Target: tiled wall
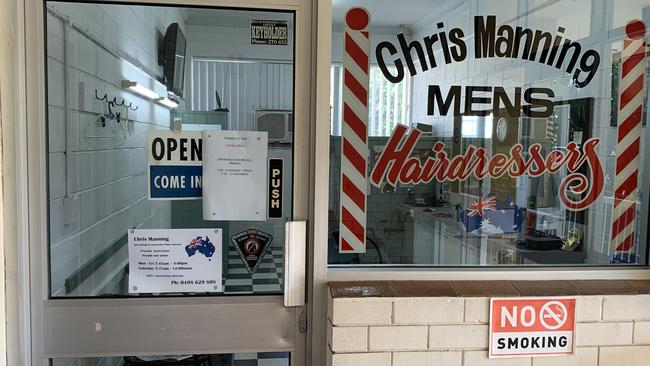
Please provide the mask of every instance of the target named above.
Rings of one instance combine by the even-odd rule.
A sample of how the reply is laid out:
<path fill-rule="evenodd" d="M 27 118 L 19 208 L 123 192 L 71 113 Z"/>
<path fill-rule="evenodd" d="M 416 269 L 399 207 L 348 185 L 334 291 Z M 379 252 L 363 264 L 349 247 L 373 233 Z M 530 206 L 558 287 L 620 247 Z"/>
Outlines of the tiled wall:
<path fill-rule="evenodd" d="M 334 297 L 330 293 L 329 306 L 328 344 L 330 353 L 328 360 L 330 366 L 480 366 L 484 365 L 505 366 L 542 366 L 551 365 L 574 366 L 646 366 L 650 355 L 650 295 L 644 294 L 610 295 L 577 295 L 576 351 L 574 356 L 563 357 L 496 359 L 491 360 L 487 358 L 489 297 L 450 296 L 430 297 L 415 296 L 395 297 Z M 364 288 L 356 283 L 355 288 Z"/>
<path fill-rule="evenodd" d="M 47 3 L 49 7 L 98 39 L 104 46 L 122 57 L 116 57 L 76 30 L 70 28 L 68 45 L 71 57 L 69 79 L 64 80 L 64 22 L 49 12 L 47 16 L 48 65 L 48 102 L 50 229 L 52 292 L 54 296 L 75 295 L 88 295 L 113 291 L 114 279 L 127 263 L 127 249 L 126 244 L 99 268 L 93 268 L 93 273 L 71 293 L 66 293 L 64 281 L 72 273 L 118 240 L 125 240 L 126 228 L 135 227 L 165 228 L 170 226 L 171 206 L 168 202 L 147 200 L 146 151 L 146 132 L 152 128 L 169 128 L 170 114 L 168 109 L 122 89 L 122 80 L 137 81 L 162 95 L 166 94 L 165 87 L 154 79 L 161 77 L 162 71 L 157 62 L 158 45 L 169 24 L 175 22 L 184 23 L 178 9 L 149 7 L 83 4 Z M 100 128 L 95 120 L 99 112 L 107 113 L 106 104 L 95 100 L 95 89 L 101 98 L 106 93 L 111 98 L 125 99 L 139 108 L 127 116 L 132 120 L 126 133 L 113 123 L 116 132 L 109 127 Z M 71 120 L 66 121 L 64 89 L 67 84 L 71 92 L 69 104 Z M 65 170 L 66 142 L 71 147 L 67 176 Z M 71 130 L 66 141 L 65 125 Z M 68 179 L 69 193 L 66 199 L 66 179 Z M 93 136 L 113 136 L 113 138 L 98 138 Z"/>

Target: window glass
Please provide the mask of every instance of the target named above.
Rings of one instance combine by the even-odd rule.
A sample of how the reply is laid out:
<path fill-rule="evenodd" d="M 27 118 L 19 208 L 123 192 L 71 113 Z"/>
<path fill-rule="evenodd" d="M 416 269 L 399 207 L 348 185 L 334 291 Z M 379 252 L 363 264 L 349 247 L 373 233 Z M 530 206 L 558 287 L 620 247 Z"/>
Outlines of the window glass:
<path fill-rule="evenodd" d="M 645 54 L 649 1 L 622 1 L 566 0 L 547 2 L 499 1 L 458 1 L 432 5 L 430 1 L 384 4 L 348 0 L 333 2 L 331 97 L 329 261 L 330 265 L 433 266 L 616 266 L 647 264 L 647 183 L 641 179 L 647 167 L 646 155 L 647 89 L 648 72 Z"/>
<path fill-rule="evenodd" d="M 116 357 L 118 356 L 108 357 L 61 358 L 51 360 L 52 366 L 71 366 L 75 365 L 84 366 L 123 366 L 172 365 L 186 365 L 207 366 L 230 365 L 261 365 L 290 366 L 290 352 L 253 352 L 251 353 L 211 354 L 158 355 L 147 355 Z"/>
<path fill-rule="evenodd" d="M 50 280 L 51 297 L 180 295 L 185 294 L 277 294 L 283 292 L 284 223 L 292 218 L 292 192 L 294 49 L 294 13 L 217 8 L 144 6 L 46 1 L 47 46 L 47 99 Z M 267 177 L 272 160 L 280 165 L 281 176 L 275 206 L 266 206 L 272 195 Z M 260 155 L 224 155 L 223 151 L 260 151 Z M 239 175 L 242 185 L 229 184 Z"/>

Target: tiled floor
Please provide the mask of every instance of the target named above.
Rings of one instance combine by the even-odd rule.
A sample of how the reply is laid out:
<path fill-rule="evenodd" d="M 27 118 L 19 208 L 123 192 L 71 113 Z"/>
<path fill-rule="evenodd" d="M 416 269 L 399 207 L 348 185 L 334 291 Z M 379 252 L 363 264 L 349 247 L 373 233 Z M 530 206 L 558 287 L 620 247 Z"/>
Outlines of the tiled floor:
<path fill-rule="evenodd" d="M 236 250 L 232 246 L 229 248 L 228 263 L 228 269 L 224 285 L 224 293 L 280 293 L 282 290 L 283 266 L 283 257 L 282 248 L 278 247 L 271 247 L 262 260 L 262 262 L 255 273 L 249 273 Z"/>
<path fill-rule="evenodd" d="M 267 353 L 245 353 L 235 354 L 234 359 L 234 366 L 290 366 L 290 354 L 287 352 L 269 352 Z"/>

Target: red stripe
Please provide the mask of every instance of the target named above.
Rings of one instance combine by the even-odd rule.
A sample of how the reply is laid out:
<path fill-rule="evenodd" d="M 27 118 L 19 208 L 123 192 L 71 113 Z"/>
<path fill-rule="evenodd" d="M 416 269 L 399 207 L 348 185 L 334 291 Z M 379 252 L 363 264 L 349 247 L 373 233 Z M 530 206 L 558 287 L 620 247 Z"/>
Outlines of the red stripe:
<path fill-rule="evenodd" d="M 345 239 L 341 237 L 340 244 L 340 251 L 353 251 L 354 249 Z"/>
<path fill-rule="evenodd" d="M 349 106 L 346 102 L 344 105 L 344 122 L 349 126 L 350 126 L 357 136 L 365 143 L 367 142 L 367 124 L 359 118 Z"/>
<path fill-rule="evenodd" d="M 365 212 L 365 194 L 356 186 L 352 182 L 346 175 L 342 175 L 342 187 L 343 191 L 347 196 L 351 198 L 354 203 L 361 209 L 361 211 Z"/>
<path fill-rule="evenodd" d="M 367 106 L 367 91 L 346 68 L 344 78 L 344 82 L 346 86 L 359 100 L 365 106 Z"/>
<path fill-rule="evenodd" d="M 345 137 L 343 140 L 343 154 L 363 177 L 366 177 L 366 161 L 364 157 L 358 152 L 354 148 Z"/>
<path fill-rule="evenodd" d="M 362 242 L 364 242 L 365 236 L 364 228 L 352 215 L 343 205 L 341 215 L 342 218 L 341 223 L 346 227 L 354 234 L 356 238 Z"/>
<path fill-rule="evenodd" d="M 364 38 L 368 38 L 369 40 L 369 32 L 367 31 L 363 31 L 360 33 L 366 37 Z"/>
<path fill-rule="evenodd" d="M 645 47 L 645 44 L 643 44 L 637 48 L 632 55 L 628 56 L 623 63 L 622 68 L 622 78 L 625 78 L 629 72 L 643 60 L 645 59 L 644 51 Z"/>
<path fill-rule="evenodd" d="M 628 88 L 624 90 L 620 97 L 620 111 L 638 94 L 642 91 L 644 83 L 644 73 L 638 76 L 635 80 Z"/>
<path fill-rule="evenodd" d="M 615 201 L 614 206 L 617 207 L 619 203 L 633 191 L 637 188 L 638 171 L 634 171 L 620 186 L 616 188 L 615 193 Z"/>
<path fill-rule="evenodd" d="M 611 238 L 613 239 L 631 223 L 634 221 L 635 217 L 636 209 L 636 204 L 632 204 L 626 211 L 619 215 L 617 220 L 613 223 L 612 228 Z"/>
<path fill-rule="evenodd" d="M 617 157 L 616 162 L 616 174 L 618 175 L 624 168 L 628 166 L 633 159 L 639 155 L 640 145 L 640 138 L 637 138 L 629 147 L 621 154 Z"/>
<path fill-rule="evenodd" d="M 616 249 L 616 251 L 628 251 L 633 247 L 634 241 L 634 233 L 631 233 Z"/>
<path fill-rule="evenodd" d="M 359 67 L 367 74 L 368 72 L 368 56 L 350 36 L 346 31 L 345 38 L 346 36 L 345 43 L 345 50 L 352 58 Z"/>
<path fill-rule="evenodd" d="M 619 142 L 623 140 L 626 135 L 632 130 L 641 123 L 642 111 L 642 105 L 639 105 L 626 119 L 619 124 L 618 129 L 618 133 L 617 137 Z"/>

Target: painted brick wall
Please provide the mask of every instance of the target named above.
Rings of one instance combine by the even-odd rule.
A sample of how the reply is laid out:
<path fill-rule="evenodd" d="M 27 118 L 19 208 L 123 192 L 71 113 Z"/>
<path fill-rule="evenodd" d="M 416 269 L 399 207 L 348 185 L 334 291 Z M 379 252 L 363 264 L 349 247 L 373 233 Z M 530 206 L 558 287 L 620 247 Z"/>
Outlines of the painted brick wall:
<path fill-rule="evenodd" d="M 574 366 L 646 366 L 650 357 L 650 295 L 577 296 L 576 354 L 570 357 L 500 359 L 492 360 L 487 358 L 489 297 L 404 297 L 400 298 L 382 297 L 348 298 L 329 298 L 328 326 L 329 366 L 472 366 L 542 366 L 551 365 Z"/>

